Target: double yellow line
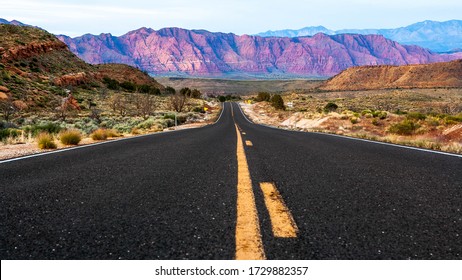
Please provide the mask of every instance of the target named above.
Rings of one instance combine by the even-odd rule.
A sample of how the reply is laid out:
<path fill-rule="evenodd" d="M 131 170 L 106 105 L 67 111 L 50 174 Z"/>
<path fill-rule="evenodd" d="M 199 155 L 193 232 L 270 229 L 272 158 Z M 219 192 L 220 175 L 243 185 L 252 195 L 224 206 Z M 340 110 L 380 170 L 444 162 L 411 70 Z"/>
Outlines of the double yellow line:
<path fill-rule="evenodd" d="M 237 210 L 236 239 L 236 253 L 235 258 L 239 260 L 261 260 L 266 258 L 261 234 L 259 221 L 251 179 L 241 134 L 236 123 L 235 125 L 237 136 L 237 151 L 238 173 L 237 196 Z M 298 229 L 292 216 L 285 204 L 274 183 L 265 183 L 260 183 L 260 187 L 264 195 L 265 204 L 268 210 L 271 220 L 273 235 L 276 237 L 289 238 L 293 238 L 297 236 Z"/>

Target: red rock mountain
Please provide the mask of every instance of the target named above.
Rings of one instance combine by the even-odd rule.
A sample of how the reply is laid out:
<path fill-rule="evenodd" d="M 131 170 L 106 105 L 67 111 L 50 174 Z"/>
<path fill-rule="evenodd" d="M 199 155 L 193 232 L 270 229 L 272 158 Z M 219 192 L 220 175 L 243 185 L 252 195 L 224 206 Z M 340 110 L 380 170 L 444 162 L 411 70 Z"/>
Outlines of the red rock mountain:
<path fill-rule="evenodd" d="M 177 28 L 167 28 L 156 31 L 145 27 L 116 38 L 110 34 L 86 35 L 74 38 L 59 36 L 60 40 L 66 43 L 73 52 L 88 63 L 96 64 L 107 63 L 123 63 L 138 67 L 152 74 L 168 75 L 216 76 L 237 75 L 284 77 L 295 76 L 332 76 L 351 66 L 370 65 L 402 65 L 449 61 L 458 58 L 462 58 L 462 54 L 437 54 L 417 46 L 405 46 L 378 35 L 343 34 L 330 36 L 320 33 L 310 37 L 287 38 L 265 37 L 208 32 L 204 30 L 188 30 Z"/>

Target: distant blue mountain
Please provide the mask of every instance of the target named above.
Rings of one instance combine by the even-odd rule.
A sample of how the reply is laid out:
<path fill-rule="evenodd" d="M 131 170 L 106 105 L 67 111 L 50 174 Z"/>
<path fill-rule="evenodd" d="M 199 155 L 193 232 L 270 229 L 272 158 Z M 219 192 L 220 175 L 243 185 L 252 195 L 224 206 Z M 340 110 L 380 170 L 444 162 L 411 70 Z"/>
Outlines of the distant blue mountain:
<path fill-rule="evenodd" d="M 334 31 L 321 26 L 311 27 L 307 27 L 297 30 L 289 30 L 269 31 L 257 34 L 258 36 L 267 37 L 291 37 L 312 36 L 320 32 L 330 35 L 351 33 L 358 34 L 378 34 L 390 39 L 406 45 L 417 45 L 431 50 L 435 52 L 450 52 L 454 50 L 462 48 L 462 20 L 453 20 L 442 22 L 428 20 L 404 27 L 392 29 L 345 29 Z"/>
<path fill-rule="evenodd" d="M 29 26 L 25 24 L 16 20 L 9 21 L 4 19 L 0 18 L 0 24 L 8 24 L 22 26 Z"/>

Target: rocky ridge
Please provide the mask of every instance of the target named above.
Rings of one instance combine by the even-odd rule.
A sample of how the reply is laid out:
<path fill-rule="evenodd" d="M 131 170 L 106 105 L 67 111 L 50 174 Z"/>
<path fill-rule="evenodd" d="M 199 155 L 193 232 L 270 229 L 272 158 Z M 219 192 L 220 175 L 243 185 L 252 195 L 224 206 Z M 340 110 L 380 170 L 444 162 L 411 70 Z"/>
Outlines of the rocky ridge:
<path fill-rule="evenodd" d="M 403 88 L 439 88 L 443 87 L 452 88 L 462 88 L 462 60 L 448 62 L 418 65 L 394 66 L 371 66 L 353 67 L 346 70 L 326 81 L 319 89 L 329 91 L 360 90 L 386 89 Z"/>
<path fill-rule="evenodd" d="M 294 76 L 305 77 L 327 77 L 332 76 L 352 66 L 373 65 L 400 65 L 442 62 L 462 58 L 462 54 L 437 54 L 421 47 L 401 45 L 380 35 L 362 35 L 354 34 L 328 35 L 320 33 L 310 37 L 284 38 L 251 36 L 209 32 L 204 30 L 189 30 L 177 28 L 167 28 L 156 31 L 148 28 L 142 28 L 117 37 L 110 34 L 92 35 L 88 34 L 80 37 L 72 38 L 65 36 L 58 36 L 59 39 L 67 44 L 72 52 L 90 64 L 111 63 L 122 63 L 134 66 L 155 75 L 219 77 L 236 75 L 247 76 L 288 77 Z"/>

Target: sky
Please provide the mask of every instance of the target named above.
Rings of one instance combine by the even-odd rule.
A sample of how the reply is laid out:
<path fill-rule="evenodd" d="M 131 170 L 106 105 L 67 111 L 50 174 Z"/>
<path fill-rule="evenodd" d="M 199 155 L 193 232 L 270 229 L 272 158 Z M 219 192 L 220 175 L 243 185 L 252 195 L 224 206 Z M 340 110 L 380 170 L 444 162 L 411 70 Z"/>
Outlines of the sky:
<path fill-rule="evenodd" d="M 149 27 L 156 30 L 166 27 L 179 27 L 189 29 L 204 29 L 215 32 L 242 34 L 254 34 L 270 30 L 291 29 L 299 29 L 304 27 L 321 25 L 334 30 L 349 28 L 393 28 L 405 26 L 425 20 L 445 21 L 462 17 L 462 0 L 367 0 L 350 0 L 346 1 L 332 0 L 305 1 L 301 0 L 199 0 L 145 0 L 141 1 L 99 0 L 81 0 L 77 1 L 61 0 L 0 0 L 0 17 L 9 20 L 15 19 L 27 24 L 41 27 L 55 34 L 63 34 L 73 37 L 89 33 L 93 34 L 108 33 L 118 36 L 141 27 Z"/>

